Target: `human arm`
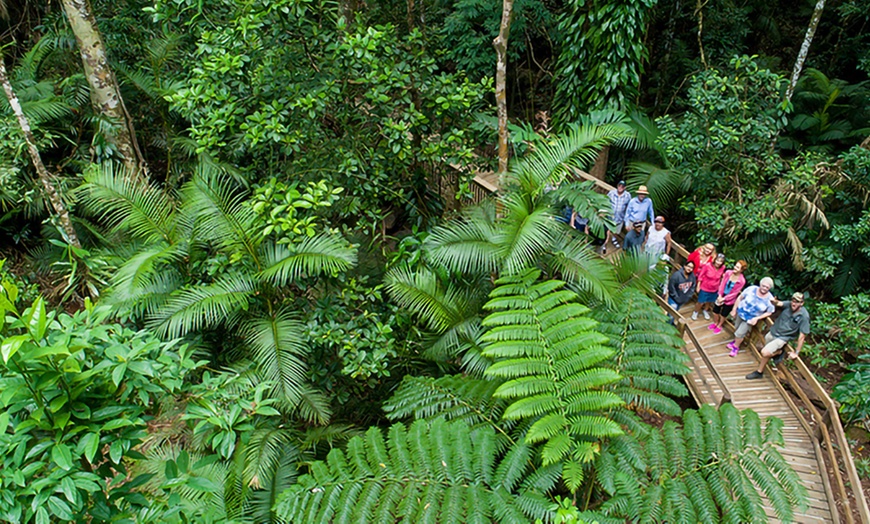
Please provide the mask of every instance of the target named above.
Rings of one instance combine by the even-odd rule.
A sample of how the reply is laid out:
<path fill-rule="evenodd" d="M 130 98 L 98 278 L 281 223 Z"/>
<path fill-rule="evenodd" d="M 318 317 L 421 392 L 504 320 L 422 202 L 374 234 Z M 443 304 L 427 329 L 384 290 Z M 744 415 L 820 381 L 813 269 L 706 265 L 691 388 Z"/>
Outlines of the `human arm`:
<path fill-rule="evenodd" d="M 740 304 L 742 298 L 742 294 L 738 295 L 736 300 L 733 306 L 730 314 L 731 316 L 736 318 L 737 316 L 737 311 Z"/>
<path fill-rule="evenodd" d="M 647 196 L 648 203 L 649 201 L 648 208 L 648 213 L 649 221 L 651 224 L 655 221 L 655 217 L 652 200 L 648 197 Z"/>
<path fill-rule="evenodd" d="M 677 282 L 677 278 L 679 274 L 679 270 L 669 277 L 667 288 L 668 296 L 672 298 L 678 295 Z"/>
<path fill-rule="evenodd" d="M 796 359 L 801 350 L 804 343 L 806 336 L 805 332 L 798 335 L 796 346 L 795 344 L 794 351 L 789 351 L 788 355 L 790 359 Z"/>
<path fill-rule="evenodd" d="M 669 255 L 670 253 L 672 241 L 671 243 L 671 237 L 670 233 L 667 233 L 665 237 L 665 254 Z"/>

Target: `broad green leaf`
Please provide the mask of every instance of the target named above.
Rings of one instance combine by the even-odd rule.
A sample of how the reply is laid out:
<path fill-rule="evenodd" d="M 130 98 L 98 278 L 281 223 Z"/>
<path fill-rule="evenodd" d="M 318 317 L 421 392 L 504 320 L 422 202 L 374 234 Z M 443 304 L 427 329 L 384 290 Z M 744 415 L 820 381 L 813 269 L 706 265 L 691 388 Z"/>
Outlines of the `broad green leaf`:
<path fill-rule="evenodd" d="M 68 471 L 73 467 L 72 456 L 70 449 L 64 444 L 60 443 L 55 445 L 52 449 L 51 456 L 52 460 L 61 468 Z"/>
<path fill-rule="evenodd" d="M 8 428 L 10 416 L 8 411 L 3 411 L 0 415 L 0 434 L 4 434 Z"/>
<path fill-rule="evenodd" d="M 167 480 L 172 480 L 178 477 L 178 468 L 175 461 L 171 460 L 166 460 L 164 467 L 164 475 Z"/>
<path fill-rule="evenodd" d="M 123 456 L 124 450 L 121 441 L 114 441 L 110 446 L 110 457 L 113 463 L 118 464 Z"/>
<path fill-rule="evenodd" d="M 112 378 L 114 383 L 116 387 L 119 386 L 125 375 L 127 367 L 127 363 L 121 363 L 113 370 L 112 374 Z"/>
<path fill-rule="evenodd" d="M 76 486 L 74 480 L 70 477 L 64 477 L 61 481 L 61 488 L 67 500 L 72 504 L 76 504 L 77 495 L 77 491 Z"/>
<path fill-rule="evenodd" d="M 44 301 L 41 296 L 36 299 L 31 307 L 26 311 L 24 320 L 27 327 L 32 338 L 37 341 L 42 340 L 44 335 L 47 322 L 46 317 L 46 313 Z"/>
<path fill-rule="evenodd" d="M 55 496 L 51 496 L 48 500 L 48 506 L 52 513 L 62 521 L 68 522 L 73 520 L 73 515 L 69 506 L 65 501 Z"/>
<path fill-rule="evenodd" d="M 8 337 L 0 344 L 0 353 L 3 357 L 4 363 L 8 363 L 9 359 L 18 352 L 24 342 L 31 338 L 26 335 L 16 335 L 18 336 Z"/>
<path fill-rule="evenodd" d="M 198 491 L 210 492 L 214 492 L 218 491 L 219 487 L 215 483 L 208 479 L 203 477 L 193 476 L 188 479 L 187 484 L 190 487 Z"/>
<path fill-rule="evenodd" d="M 129 426 L 134 423 L 128 419 L 124 418 L 117 418 L 109 421 L 102 426 L 101 431 L 109 431 L 117 429 L 123 427 Z"/>
<path fill-rule="evenodd" d="M 5 290 L 8 297 L 9 302 L 14 303 L 17 298 L 19 294 L 19 291 L 16 285 L 11 282 L 7 281 L 3 281 L 2 285 Z M 15 309 L 9 309 L 14 310 Z"/>
<path fill-rule="evenodd" d="M 99 435 L 96 433 L 87 433 L 81 437 L 77 446 L 77 452 L 83 454 L 89 463 L 93 464 L 93 460 L 99 445 Z"/>
<path fill-rule="evenodd" d="M 48 512 L 44 506 L 40 506 L 36 511 L 35 516 L 35 524 L 51 524 L 50 519 Z"/>

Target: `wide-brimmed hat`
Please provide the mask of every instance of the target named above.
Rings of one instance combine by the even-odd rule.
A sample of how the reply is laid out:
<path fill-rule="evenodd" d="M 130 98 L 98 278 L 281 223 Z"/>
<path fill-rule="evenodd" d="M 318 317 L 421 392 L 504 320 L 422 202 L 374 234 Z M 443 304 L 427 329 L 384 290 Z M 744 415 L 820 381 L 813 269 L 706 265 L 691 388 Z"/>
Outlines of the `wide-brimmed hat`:
<path fill-rule="evenodd" d="M 649 195 L 649 193 L 647 187 L 643 185 L 642 185 L 637 189 L 636 194 Z"/>
<path fill-rule="evenodd" d="M 804 293 L 799 292 L 795 292 L 791 297 L 792 302 L 799 302 L 803 303 L 805 301 L 805 297 Z"/>

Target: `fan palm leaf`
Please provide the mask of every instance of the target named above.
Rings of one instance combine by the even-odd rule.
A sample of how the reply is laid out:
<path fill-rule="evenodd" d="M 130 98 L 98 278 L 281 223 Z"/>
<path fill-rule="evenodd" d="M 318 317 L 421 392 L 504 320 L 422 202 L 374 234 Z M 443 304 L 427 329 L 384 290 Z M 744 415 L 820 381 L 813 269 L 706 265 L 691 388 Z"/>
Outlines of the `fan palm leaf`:
<path fill-rule="evenodd" d="M 317 236 L 305 239 L 301 243 L 292 245 L 278 244 L 267 244 L 262 250 L 262 259 L 265 267 L 258 275 L 258 279 L 269 282 L 277 286 L 283 286 L 292 281 L 305 276 L 311 276 L 325 274 L 334 274 L 351 268 L 356 262 L 357 248 L 349 244 L 341 236 L 326 233 Z"/>
<path fill-rule="evenodd" d="M 523 203 L 521 198 L 510 196 L 504 200 L 508 213 L 502 224 L 498 235 L 502 262 L 499 267 L 501 274 L 515 274 L 526 268 L 533 267 L 552 242 L 555 231 L 560 229 L 565 230 L 554 218 L 547 207 L 529 208 Z"/>
<path fill-rule="evenodd" d="M 410 311 L 426 324 L 428 329 L 442 333 L 469 317 L 468 309 L 471 304 L 470 293 L 462 286 L 444 285 L 434 271 L 425 268 L 415 271 L 406 266 L 399 266 L 390 270 L 385 278 L 385 285 L 389 294 L 401 307 Z"/>

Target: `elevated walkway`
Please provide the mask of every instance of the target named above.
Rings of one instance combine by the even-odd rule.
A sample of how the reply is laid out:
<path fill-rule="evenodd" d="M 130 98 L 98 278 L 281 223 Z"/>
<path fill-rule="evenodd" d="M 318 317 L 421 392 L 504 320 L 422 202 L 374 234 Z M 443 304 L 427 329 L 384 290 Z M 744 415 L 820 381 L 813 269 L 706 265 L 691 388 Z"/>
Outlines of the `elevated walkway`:
<path fill-rule="evenodd" d="M 823 523 L 870 524 L 870 513 L 835 404 L 801 360 L 783 361 L 775 372 L 769 368 L 763 378 L 750 381 L 744 376 L 757 368 L 760 357 L 759 350 L 763 345 L 763 335 L 757 327 L 744 342 L 742 351 L 733 359 L 725 345 L 734 338 L 730 323 L 717 335 L 706 329 L 710 322 L 705 320 L 691 321 L 692 304 L 685 305 L 679 312 L 673 310 L 661 297 L 655 296 L 659 305 L 676 319 L 676 325 L 686 343 L 684 350 L 691 360 L 691 371 L 686 377 L 687 385 L 698 404 L 720 405 L 728 401 L 741 409 L 754 409 L 762 418 L 777 417 L 783 420 L 785 445 L 781 452 L 801 478 L 809 494 L 808 508 L 794 517 L 796 523 Z M 671 253 L 673 266 L 681 267 L 690 253 L 681 245 L 674 242 Z M 575 178 L 594 182 L 595 190 L 605 193 L 614 188 L 582 171 L 574 170 Z M 487 195 L 497 192 L 488 178 L 486 186 L 474 182 L 476 192 Z M 765 506 L 770 522 L 779 522 L 770 506 Z M 609 248 L 607 258 L 619 256 L 621 251 Z"/>

